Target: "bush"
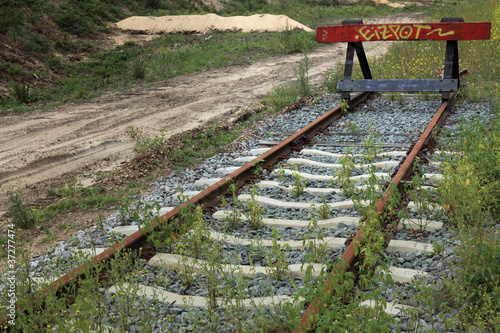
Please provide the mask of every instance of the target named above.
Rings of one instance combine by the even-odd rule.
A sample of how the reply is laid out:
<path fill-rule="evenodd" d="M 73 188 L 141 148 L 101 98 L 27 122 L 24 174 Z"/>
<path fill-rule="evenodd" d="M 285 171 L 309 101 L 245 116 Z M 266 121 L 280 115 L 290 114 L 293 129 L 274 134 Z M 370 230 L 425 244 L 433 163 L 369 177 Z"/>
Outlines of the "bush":
<path fill-rule="evenodd" d="M 298 91 L 296 85 L 292 84 L 283 83 L 273 87 L 273 92 L 264 99 L 264 103 L 271 106 L 274 110 L 276 112 L 280 110 L 284 107 L 289 105 L 294 104 L 299 96 Z"/>
<path fill-rule="evenodd" d="M 12 223 L 17 227 L 15 228 L 26 229 L 31 227 L 36 224 L 36 218 L 33 211 L 30 207 L 29 203 L 24 202 L 20 189 L 16 191 L 7 191 L 7 211 L 9 215 L 12 219 Z"/>
<path fill-rule="evenodd" d="M 162 1 L 160 0 L 146 0 L 145 2 L 145 6 L 146 8 L 155 9 L 160 9 L 162 6 Z"/>
<path fill-rule="evenodd" d="M 308 75 L 308 71 L 310 68 L 310 63 L 309 58 L 306 51 L 304 52 L 304 56 L 301 60 L 299 66 L 295 69 L 294 73 L 297 80 L 297 87 L 299 96 L 308 96 L 312 91 Z"/>
<path fill-rule="evenodd" d="M 22 8 L 12 6 L 11 5 L 4 3 L 8 1 L 2 1 L 0 4 L 0 33 L 3 34 L 7 33 L 10 30 L 15 30 L 24 25 L 25 17 Z"/>
<path fill-rule="evenodd" d="M 103 27 L 102 21 L 115 21 L 126 16 L 121 8 L 117 5 L 115 1 L 89 0 L 86 1 L 73 1 L 65 3 L 58 8 L 54 16 L 54 20 L 59 26 L 63 30 L 69 33 L 79 36 L 83 36 L 87 34 L 95 32 L 97 26 Z"/>
<path fill-rule="evenodd" d="M 124 42 L 123 46 L 127 48 L 130 47 L 136 46 L 136 43 L 133 41 L 128 41 Z"/>
<path fill-rule="evenodd" d="M 315 36 L 315 32 L 305 32 L 301 30 L 296 29 L 292 29 L 288 26 L 278 32 L 278 37 L 277 42 L 274 46 L 274 48 L 277 53 L 286 54 L 303 51 L 306 51 L 312 48 L 313 44 L 316 44 Z"/>
<path fill-rule="evenodd" d="M 148 150 L 152 150 L 159 151 L 166 153 L 166 148 L 165 144 L 166 142 L 165 133 L 161 131 L 161 132 L 153 136 L 149 136 L 133 126 L 128 126 L 128 132 L 131 137 L 135 142 L 134 151 L 137 152 L 144 152 Z"/>
<path fill-rule="evenodd" d="M 491 106 L 496 115 L 489 123 L 481 119 L 471 120 L 463 120 L 453 132 L 449 133 L 451 139 L 450 148 L 463 154 L 460 158 L 445 164 L 445 176 L 446 182 L 439 189 L 442 196 L 443 205 L 447 210 L 452 222 L 458 225 L 463 224 L 476 224 L 485 221 L 500 222 L 500 166 L 498 162 L 500 155 L 498 148 L 498 142 L 500 138 L 500 103 L 492 101 Z"/>
<path fill-rule="evenodd" d="M 143 61 L 138 61 L 134 63 L 133 68 L 133 78 L 136 79 L 144 79 L 145 77 L 145 66 Z"/>
<path fill-rule="evenodd" d="M 30 86 L 28 85 L 23 85 L 15 83 L 13 83 L 10 88 L 10 93 L 12 98 L 19 104 L 27 104 L 32 101 L 31 100 L 30 91 Z"/>
<path fill-rule="evenodd" d="M 87 18 L 73 8 L 65 7 L 61 7 L 57 13 L 54 18 L 55 21 L 62 30 L 75 35 L 79 36 L 83 36 L 92 32 L 93 28 L 91 24 Z"/>
<path fill-rule="evenodd" d="M 47 62 L 50 67 L 58 68 L 62 69 L 64 67 L 59 58 L 57 57 L 50 57 L 47 61 Z"/>
<path fill-rule="evenodd" d="M 484 301 L 483 296 L 489 293 L 491 297 L 498 300 L 497 304 L 500 304 L 500 289 L 498 285 L 500 282 L 500 246 L 492 246 L 492 244 L 486 244 L 480 243 L 475 246 L 476 252 L 474 257 L 481 262 L 475 265 L 475 269 L 464 276 L 466 282 L 469 288 L 470 303 L 479 305 L 480 307 Z"/>
<path fill-rule="evenodd" d="M 334 68 L 329 69 L 328 71 L 323 74 L 322 81 L 323 85 L 327 88 L 328 91 L 333 92 L 337 92 L 337 84 L 338 80 L 343 78 L 343 69 L 342 65 L 339 65 Z"/>
<path fill-rule="evenodd" d="M 15 65 L 10 62 L 6 62 L 4 63 L 0 63 L 0 71 L 4 71 L 9 74 L 14 75 L 20 74 L 22 72 L 22 68 L 19 66 Z"/>

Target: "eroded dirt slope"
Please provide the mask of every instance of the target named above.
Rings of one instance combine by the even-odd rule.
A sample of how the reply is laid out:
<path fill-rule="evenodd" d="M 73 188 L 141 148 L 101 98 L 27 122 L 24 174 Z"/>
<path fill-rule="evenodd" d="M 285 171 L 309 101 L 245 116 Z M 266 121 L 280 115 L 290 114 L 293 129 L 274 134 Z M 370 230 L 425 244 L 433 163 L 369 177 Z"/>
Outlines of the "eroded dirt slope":
<path fill-rule="evenodd" d="M 88 180 L 92 172 L 112 169 L 133 154 L 133 142 L 128 133 L 128 127 L 132 126 L 151 134 L 163 131 L 168 135 L 189 129 L 236 111 L 260 100 L 278 83 L 293 80 L 295 69 L 303 56 L 296 54 L 258 61 L 250 65 L 229 67 L 181 76 L 149 86 L 121 92 L 108 94 L 96 99 L 66 105 L 53 109 L 25 114 L 8 114 L 0 117 L 0 187 L 4 190 L 15 187 L 26 188 L 43 196 L 47 187 L 75 177 Z M 310 52 L 311 66 L 309 76 L 313 82 L 320 82 L 322 74 L 336 63 L 344 61 L 346 44 L 331 44 Z M 423 21 L 419 14 L 390 15 L 382 19 L 364 19 L 365 23 L 404 22 Z M 365 43 L 368 56 L 380 55 L 387 49 L 389 42 Z M 5 210 L 3 190 L 0 195 L 0 217 Z"/>

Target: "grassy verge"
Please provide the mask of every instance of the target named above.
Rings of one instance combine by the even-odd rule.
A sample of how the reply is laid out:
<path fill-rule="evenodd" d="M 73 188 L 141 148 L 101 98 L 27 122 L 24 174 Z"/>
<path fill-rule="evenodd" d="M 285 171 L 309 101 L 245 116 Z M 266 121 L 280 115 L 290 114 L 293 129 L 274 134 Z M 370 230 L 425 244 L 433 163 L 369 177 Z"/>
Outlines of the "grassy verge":
<path fill-rule="evenodd" d="M 460 155 L 448 158 L 443 168 L 445 179 L 439 190 L 443 206 L 447 209 L 450 222 L 455 225 L 458 242 L 455 251 L 460 259 L 455 266 L 455 277 L 447 282 L 443 287 L 447 294 L 445 307 L 457 309 L 455 328 L 468 332 L 475 331 L 485 331 L 498 332 L 500 327 L 500 269 L 500 238 L 498 232 L 500 221 L 500 167 L 498 162 L 500 158 L 500 104 L 498 100 L 490 102 L 496 116 L 489 122 L 482 120 L 462 122 L 457 131 L 445 134 L 444 146 Z M 453 143 L 447 142 L 449 137 Z"/>
<path fill-rule="evenodd" d="M 49 102 L 55 100 L 63 100 L 85 99 L 95 97 L 104 89 L 122 89 L 143 82 L 154 82 L 189 73 L 232 65 L 249 63 L 257 59 L 298 52 L 319 46 L 315 41 L 315 34 L 311 33 L 289 30 L 276 33 L 216 33 L 210 36 L 178 35 L 166 35 L 142 46 L 129 41 L 113 50 L 102 51 L 92 54 L 87 61 L 76 64 L 63 63 L 57 58 L 52 59 L 51 66 L 65 74 L 52 77 L 55 85 L 41 89 L 13 83 L 10 88 L 11 99 L 0 99 L 0 105 L 4 110 L 19 104 L 28 109 L 26 105 L 33 102 Z M 45 80 L 50 73 L 38 73 L 38 77 Z"/>
<path fill-rule="evenodd" d="M 101 209 L 124 202 L 124 196 L 136 196 L 139 192 L 135 185 L 129 186 L 125 189 L 117 189 L 107 190 L 103 187 L 98 185 L 93 187 L 84 187 L 75 181 L 71 182 L 49 190 L 50 198 L 55 202 L 46 206 L 39 206 L 23 198 L 20 191 L 7 191 L 8 201 L 8 213 L 12 218 L 12 222 L 19 228 L 28 229 L 34 226 L 43 226 L 48 221 L 60 214 L 66 213 L 71 210 L 79 210 L 84 211 Z"/>

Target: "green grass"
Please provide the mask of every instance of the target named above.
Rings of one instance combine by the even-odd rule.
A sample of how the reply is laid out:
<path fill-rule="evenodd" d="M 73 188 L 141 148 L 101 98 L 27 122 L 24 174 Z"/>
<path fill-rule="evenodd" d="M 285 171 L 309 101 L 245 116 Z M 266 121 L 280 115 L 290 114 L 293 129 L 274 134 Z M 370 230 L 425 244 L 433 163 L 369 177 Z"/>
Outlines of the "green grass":
<path fill-rule="evenodd" d="M 454 251 L 459 259 L 454 266 L 455 275 L 446 285 L 447 302 L 441 309 L 454 308 L 459 311 L 453 323 L 455 327 L 467 332 L 476 331 L 482 332 L 486 331 L 497 332 L 500 325 L 498 314 L 500 310 L 500 245 L 498 234 L 494 232 L 494 225 L 500 223 L 500 149 L 500 101 L 490 98 L 490 105 L 496 116 L 490 120 L 461 121 L 457 129 L 445 133 L 440 143 L 444 149 L 459 153 L 458 157 L 446 159 L 443 163 L 444 180 L 438 189 L 442 206 L 447 210 L 449 220 L 455 227 L 455 233 L 458 241 Z"/>
<path fill-rule="evenodd" d="M 314 26 L 332 24 L 340 24 L 342 20 L 350 18 L 366 18 L 386 15 L 392 13 L 410 11 L 417 11 L 417 6 L 413 5 L 403 9 L 396 9 L 385 6 L 377 6 L 371 1 L 361 1 L 351 4 L 342 1 L 342 6 L 340 1 L 334 0 L 312 0 L 268 1 L 253 0 L 245 1 L 234 1 L 229 2 L 219 14 L 226 16 L 233 15 L 242 15 L 263 14 L 286 15 L 292 19 L 309 26 Z"/>
<path fill-rule="evenodd" d="M 138 191 L 137 186 L 132 186 L 127 190 L 118 188 L 109 190 L 99 186 L 91 187 L 83 187 L 74 180 L 56 188 L 49 189 L 49 193 L 54 202 L 46 206 L 40 206 L 33 202 L 28 198 L 24 198 L 20 190 L 14 191 L 7 191 L 7 210 L 16 228 L 29 229 L 35 226 L 40 226 L 57 216 L 72 210 L 88 211 L 93 210 L 98 210 L 121 203 L 126 195 L 137 195 Z"/>
<path fill-rule="evenodd" d="M 73 181 L 57 188 L 49 190 L 49 193 L 54 197 L 58 197 L 62 198 L 47 208 L 44 215 L 45 219 L 51 218 L 59 213 L 67 211 L 73 207 L 77 207 L 84 211 L 104 208 L 118 203 L 123 200 L 124 191 L 120 190 L 114 190 L 108 191 L 103 187 L 99 186 L 89 187 L 83 187 L 74 181 Z M 137 190 L 133 189 L 128 195 L 133 195 L 137 194 Z"/>
<path fill-rule="evenodd" d="M 232 65 L 249 63 L 257 59 L 291 53 L 320 46 L 315 43 L 315 34 L 286 30 L 280 33 L 222 33 L 212 34 L 213 38 L 208 39 L 204 36 L 166 35 L 142 46 L 132 43 L 128 43 L 113 50 L 103 51 L 91 55 L 88 61 L 73 65 L 54 62 L 68 74 L 64 76 L 55 76 L 53 80 L 54 86 L 42 89 L 33 88 L 29 89 L 19 85 L 15 86 L 18 92 L 13 94 L 16 100 L 0 99 L 0 104 L 5 109 L 15 106 L 17 110 L 25 110 L 18 105 L 24 105 L 28 102 L 49 102 L 55 100 L 63 100 L 86 99 L 98 96 L 101 90 L 105 88 L 123 89 L 130 86 L 139 79 L 149 83 L 189 73 Z"/>
<path fill-rule="evenodd" d="M 185 168 L 188 166 L 199 163 L 204 159 L 213 156 L 222 150 L 222 148 L 236 139 L 239 132 L 240 132 L 246 127 L 245 124 L 240 124 L 236 130 L 232 131 L 219 130 L 214 124 L 201 133 L 191 136 L 183 135 L 181 139 L 182 146 L 170 152 L 168 156 L 174 163 L 174 168 L 180 170 Z"/>
<path fill-rule="evenodd" d="M 146 72 L 145 81 L 156 81 L 196 71 L 238 64 L 245 64 L 257 59 L 297 52 L 306 49 L 317 47 L 314 33 L 286 31 L 279 33 L 266 33 L 262 34 L 252 33 L 216 33 L 208 40 L 206 36 L 184 37 L 184 41 L 176 41 L 175 44 L 181 43 L 181 45 L 172 47 L 172 42 L 160 41 L 156 45 L 156 54 L 143 60 Z"/>
<path fill-rule="evenodd" d="M 50 243 L 54 240 L 57 239 L 57 236 L 53 234 L 51 234 L 48 236 L 43 238 L 41 242 L 44 243 Z"/>

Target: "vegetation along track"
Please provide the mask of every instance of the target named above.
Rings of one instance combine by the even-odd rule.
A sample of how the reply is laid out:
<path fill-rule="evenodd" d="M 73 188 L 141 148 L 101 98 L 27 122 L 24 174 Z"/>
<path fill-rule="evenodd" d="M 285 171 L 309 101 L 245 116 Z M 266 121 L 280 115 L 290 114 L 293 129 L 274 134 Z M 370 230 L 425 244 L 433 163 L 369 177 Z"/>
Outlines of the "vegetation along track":
<path fill-rule="evenodd" d="M 350 108 L 332 96 L 327 96 L 319 103 L 267 121 L 245 141 L 235 145 L 235 153 L 217 155 L 197 170 L 188 170 L 181 176 L 157 180 L 157 189 L 143 197 L 141 201 L 109 218 L 95 230 L 82 231 L 69 243 L 65 243 L 26 264 L 26 280 L 18 285 L 28 297 L 17 305 L 25 312 L 17 316 L 25 329 L 35 331 L 38 325 L 61 331 L 89 327 L 96 331 L 227 331 L 274 331 L 320 329 L 326 319 L 330 330 L 337 325 L 351 331 L 368 324 L 389 330 L 444 327 L 447 319 L 425 314 L 411 295 L 415 289 L 407 283 L 416 277 L 424 283 L 454 255 L 447 248 L 449 240 L 443 209 L 432 202 L 434 195 L 425 189 L 434 187 L 440 176 L 436 172 L 437 159 L 430 139 L 433 130 L 443 122 L 449 111 L 449 104 L 408 98 L 402 103 L 385 99 L 367 100 L 367 93 L 354 97 Z M 343 316 L 356 316 L 356 320 L 340 321 L 332 316 L 332 311 Z M 71 270 L 68 274 L 51 283 L 63 273 Z"/>

